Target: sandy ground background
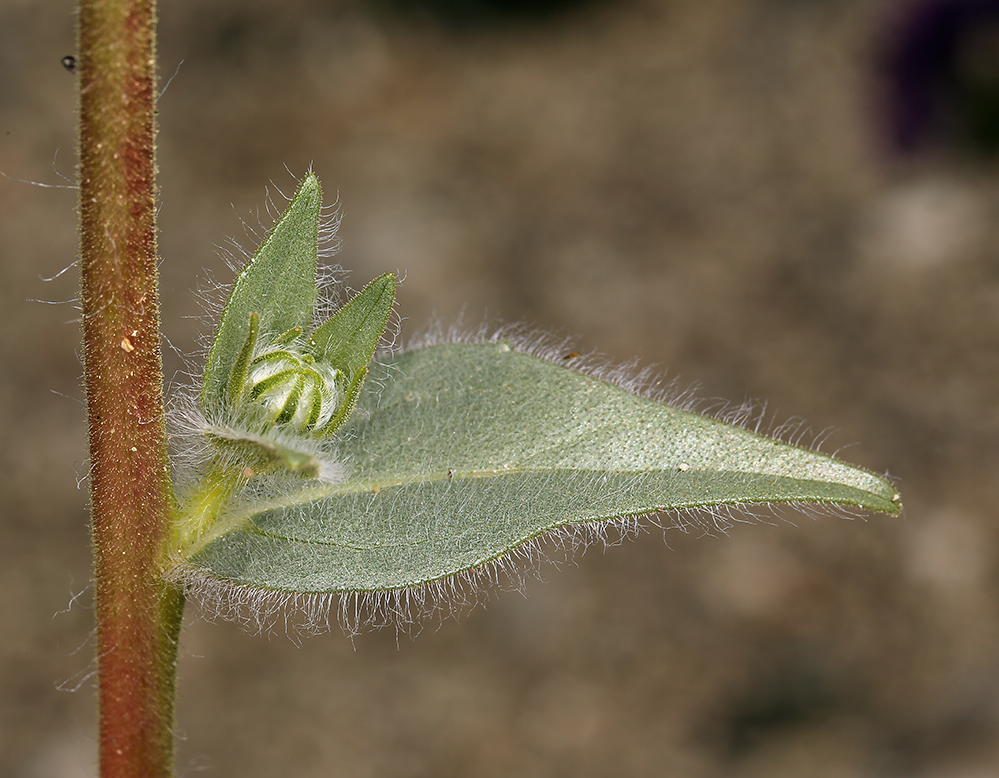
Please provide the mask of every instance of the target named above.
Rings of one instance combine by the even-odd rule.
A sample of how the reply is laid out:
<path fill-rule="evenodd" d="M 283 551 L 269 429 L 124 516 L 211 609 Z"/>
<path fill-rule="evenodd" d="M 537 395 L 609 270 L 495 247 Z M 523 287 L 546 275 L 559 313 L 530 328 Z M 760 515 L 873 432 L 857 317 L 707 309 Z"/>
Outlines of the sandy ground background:
<path fill-rule="evenodd" d="M 952 134 L 903 156 L 879 132 L 878 51 L 903 5 L 856 0 L 632 0 L 598 3 L 542 19 L 501 19 L 457 2 L 445 19 L 416 6 L 348 0 L 177 0 L 161 4 L 161 70 L 170 85 L 160 100 L 162 313 L 169 344 L 184 352 L 195 348 L 200 310 L 191 289 L 227 270 L 215 251 L 263 206 L 268 181 L 286 190 L 311 163 L 344 210 L 339 257 L 355 288 L 387 269 L 406 273 L 398 302 L 405 337 L 431 317 L 523 321 L 619 360 L 653 364 L 706 398 L 763 400 L 778 421 L 800 415 L 816 431 L 837 427 L 827 446 L 857 463 L 896 477 L 907 507 L 903 519 L 807 518 L 736 526 L 726 535 L 657 530 L 605 552 L 595 549 L 515 593 L 497 593 L 462 619 L 430 623 L 414 641 L 383 630 L 350 640 L 338 631 L 295 644 L 282 633 L 266 638 L 190 613 L 180 655 L 179 764 L 181 775 L 300 776 L 910 776 L 978 778 L 999 775 L 999 166 Z M 0 414 L 0 776 L 92 777 L 95 725 L 83 415 L 76 308 L 76 287 L 76 268 L 51 281 L 75 256 L 75 192 L 0 179 Z M 73 7 L 67 0 L 0 2 L 0 169 L 8 176 L 61 186 L 74 176 L 74 78 L 59 63 L 73 48 Z M 960 64 L 988 78 L 999 70 L 988 46 L 971 40 Z M 168 375 L 183 364 L 168 346 Z"/>

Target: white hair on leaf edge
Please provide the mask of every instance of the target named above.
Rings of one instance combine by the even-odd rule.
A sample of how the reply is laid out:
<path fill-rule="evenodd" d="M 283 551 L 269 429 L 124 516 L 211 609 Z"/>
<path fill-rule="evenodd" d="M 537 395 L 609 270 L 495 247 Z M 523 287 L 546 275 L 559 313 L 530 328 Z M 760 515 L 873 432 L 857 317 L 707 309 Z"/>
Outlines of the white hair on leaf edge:
<path fill-rule="evenodd" d="M 837 427 L 829 427 L 815 433 L 802 417 L 790 417 L 779 423 L 776 414 L 769 414 L 767 403 L 748 400 L 737 404 L 721 398 L 701 398 L 696 395 L 700 384 L 694 383 L 684 387 L 676 377 L 668 380 L 654 365 L 639 368 L 638 359 L 620 364 L 596 353 L 577 353 L 571 338 L 559 338 L 521 324 L 482 325 L 469 327 L 460 322 L 447 326 L 435 320 L 404 344 L 401 350 L 405 352 L 436 345 L 509 343 L 512 349 L 612 384 L 628 392 L 656 402 L 699 414 L 744 429 L 785 444 L 817 452 L 836 431 Z"/>
<path fill-rule="evenodd" d="M 217 578 L 206 571 L 182 563 L 173 568 L 167 578 L 184 586 L 187 594 L 201 604 L 203 615 L 211 620 L 219 618 L 236 622 L 253 633 L 270 633 L 281 627 L 291 638 L 330 631 L 335 623 L 347 634 L 353 636 L 367 630 L 391 627 L 400 633 L 417 634 L 429 619 L 456 618 L 482 604 L 496 591 L 522 591 L 528 577 L 542 579 L 542 564 L 558 566 L 573 559 L 575 554 L 597 543 L 614 547 L 642 530 L 641 517 L 624 517 L 608 521 L 570 524 L 544 531 L 491 560 L 460 572 L 410 586 L 384 590 L 306 593 L 285 592 L 248 586 Z M 558 556 L 544 549 L 548 545 Z"/>
<path fill-rule="evenodd" d="M 737 503 L 627 516 L 602 521 L 571 523 L 544 530 L 504 553 L 477 566 L 438 578 L 409 586 L 383 590 L 294 593 L 260 588 L 221 579 L 202 569 L 182 562 L 172 569 L 167 578 L 183 586 L 187 594 L 200 604 L 202 616 L 210 620 L 221 619 L 235 622 L 252 633 L 270 633 L 283 630 L 290 639 L 332 631 L 335 625 L 350 637 L 375 629 L 393 628 L 398 634 L 418 635 L 429 621 L 456 619 L 488 601 L 497 592 L 522 592 L 529 577 L 544 581 L 543 565 L 559 568 L 594 546 L 615 547 L 651 528 L 700 533 L 701 537 L 725 534 L 737 523 L 789 521 L 784 512 L 803 513 L 811 518 L 833 515 L 843 518 L 865 518 L 867 514 L 832 503 L 795 503 L 751 504 Z"/>

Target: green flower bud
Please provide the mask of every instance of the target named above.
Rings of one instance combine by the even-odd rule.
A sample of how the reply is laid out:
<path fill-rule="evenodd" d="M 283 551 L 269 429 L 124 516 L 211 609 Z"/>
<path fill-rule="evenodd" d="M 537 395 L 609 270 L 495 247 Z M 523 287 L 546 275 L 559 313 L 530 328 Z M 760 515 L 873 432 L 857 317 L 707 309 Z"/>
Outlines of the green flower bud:
<path fill-rule="evenodd" d="M 269 421 L 286 429 L 301 434 L 322 431 L 337 414 L 345 399 L 343 387 L 346 383 L 343 371 L 325 362 L 319 362 L 310 354 L 300 352 L 291 347 L 268 349 L 253 358 L 250 363 L 241 400 L 263 408 Z"/>
<path fill-rule="evenodd" d="M 238 275 L 224 310 L 207 362 L 200 395 L 201 410 L 205 421 L 203 433 L 212 443 L 225 468 L 263 473 L 285 472 L 314 477 L 323 471 L 323 461 L 336 457 L 331 437 L 345 424 L 357 400 L 370 362 L 388 321 L 394 300 L 395 278 L 389 273 L 377 278 L 326 321 L 313 328 L 313 317 L 318 291 L 316 284 L 317 240 L 320 217 L 321 192 L 317 178 L 310 174 L 303 180 L 291 203 L 251 260 Z"/>

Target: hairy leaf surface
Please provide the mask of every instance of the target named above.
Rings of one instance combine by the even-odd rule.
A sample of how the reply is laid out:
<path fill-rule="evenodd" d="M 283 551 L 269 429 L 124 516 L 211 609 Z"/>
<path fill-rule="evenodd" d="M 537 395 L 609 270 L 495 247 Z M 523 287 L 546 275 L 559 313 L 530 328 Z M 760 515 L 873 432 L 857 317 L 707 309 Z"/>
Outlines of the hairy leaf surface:
<path fill-rule="evenodd" d="M 728 424 L 632 394 L 615 385 L 497 343 L 440 345 L 413 351 L 373 364 L 355 413 L 336 445 L 351 475 L 344 485 L 312 487 L 251 508 L 234 507 L 190 553 L 189 563 L 212 578 L 263 589 L 302 593 L 390 590 L 429 582 L 481 566 L 544 532 L 568 524 L 597 522 L 673 509 L 770 502 L 836 503 L 895 515 L 901 508 L 894 486 L 881 477 L 819 453 L 784 444 Z"/>

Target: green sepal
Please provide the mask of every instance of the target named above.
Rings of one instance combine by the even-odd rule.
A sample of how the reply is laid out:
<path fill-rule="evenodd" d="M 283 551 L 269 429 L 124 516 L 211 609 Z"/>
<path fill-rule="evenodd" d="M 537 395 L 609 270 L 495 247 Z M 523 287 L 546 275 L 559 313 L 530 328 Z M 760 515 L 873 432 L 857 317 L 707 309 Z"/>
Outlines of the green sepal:
<path fill-rule="evenodd" d="M 337 431 L 347 419 L 354 408 L 371 360 L 388 322 L 395 296 L 395 280 L 392 274 L 388 273 L 374 279 L 332 317 L 309 337 L 309 346 L 316 360 L 326 362 L 345 372 L 347 383 L 342 407 L 318 434 L 328 436 Z"/>
<path fill-rule="evenodd" d="M 316 285 L 318 233 L 322 194 L 318 178 L 310 173 L 303 180 L 287 208 L 250 261 L 237 276 L 232 292 L 224 308 L 218 330 L 207 360 L 201 394 L 201 404 L 206 413 L 212 414 L 227 407 L 231 391 L 230 379 L 237 366 L 250 329 L 250 313 L 259 315 L 259 331 L 264 336 L 273 336 L 310 325 L 317 295 Z"/>
<path fill-rule="evenodd" d="M 243 346 L 238 354 L 228 381 L 228 394 L 230 405 L 235 406 L 241 400 L 246 382 L 251 361 L 259 332 L 259 315 L 252 311 L 249 316 L 248 333 Z"/>

